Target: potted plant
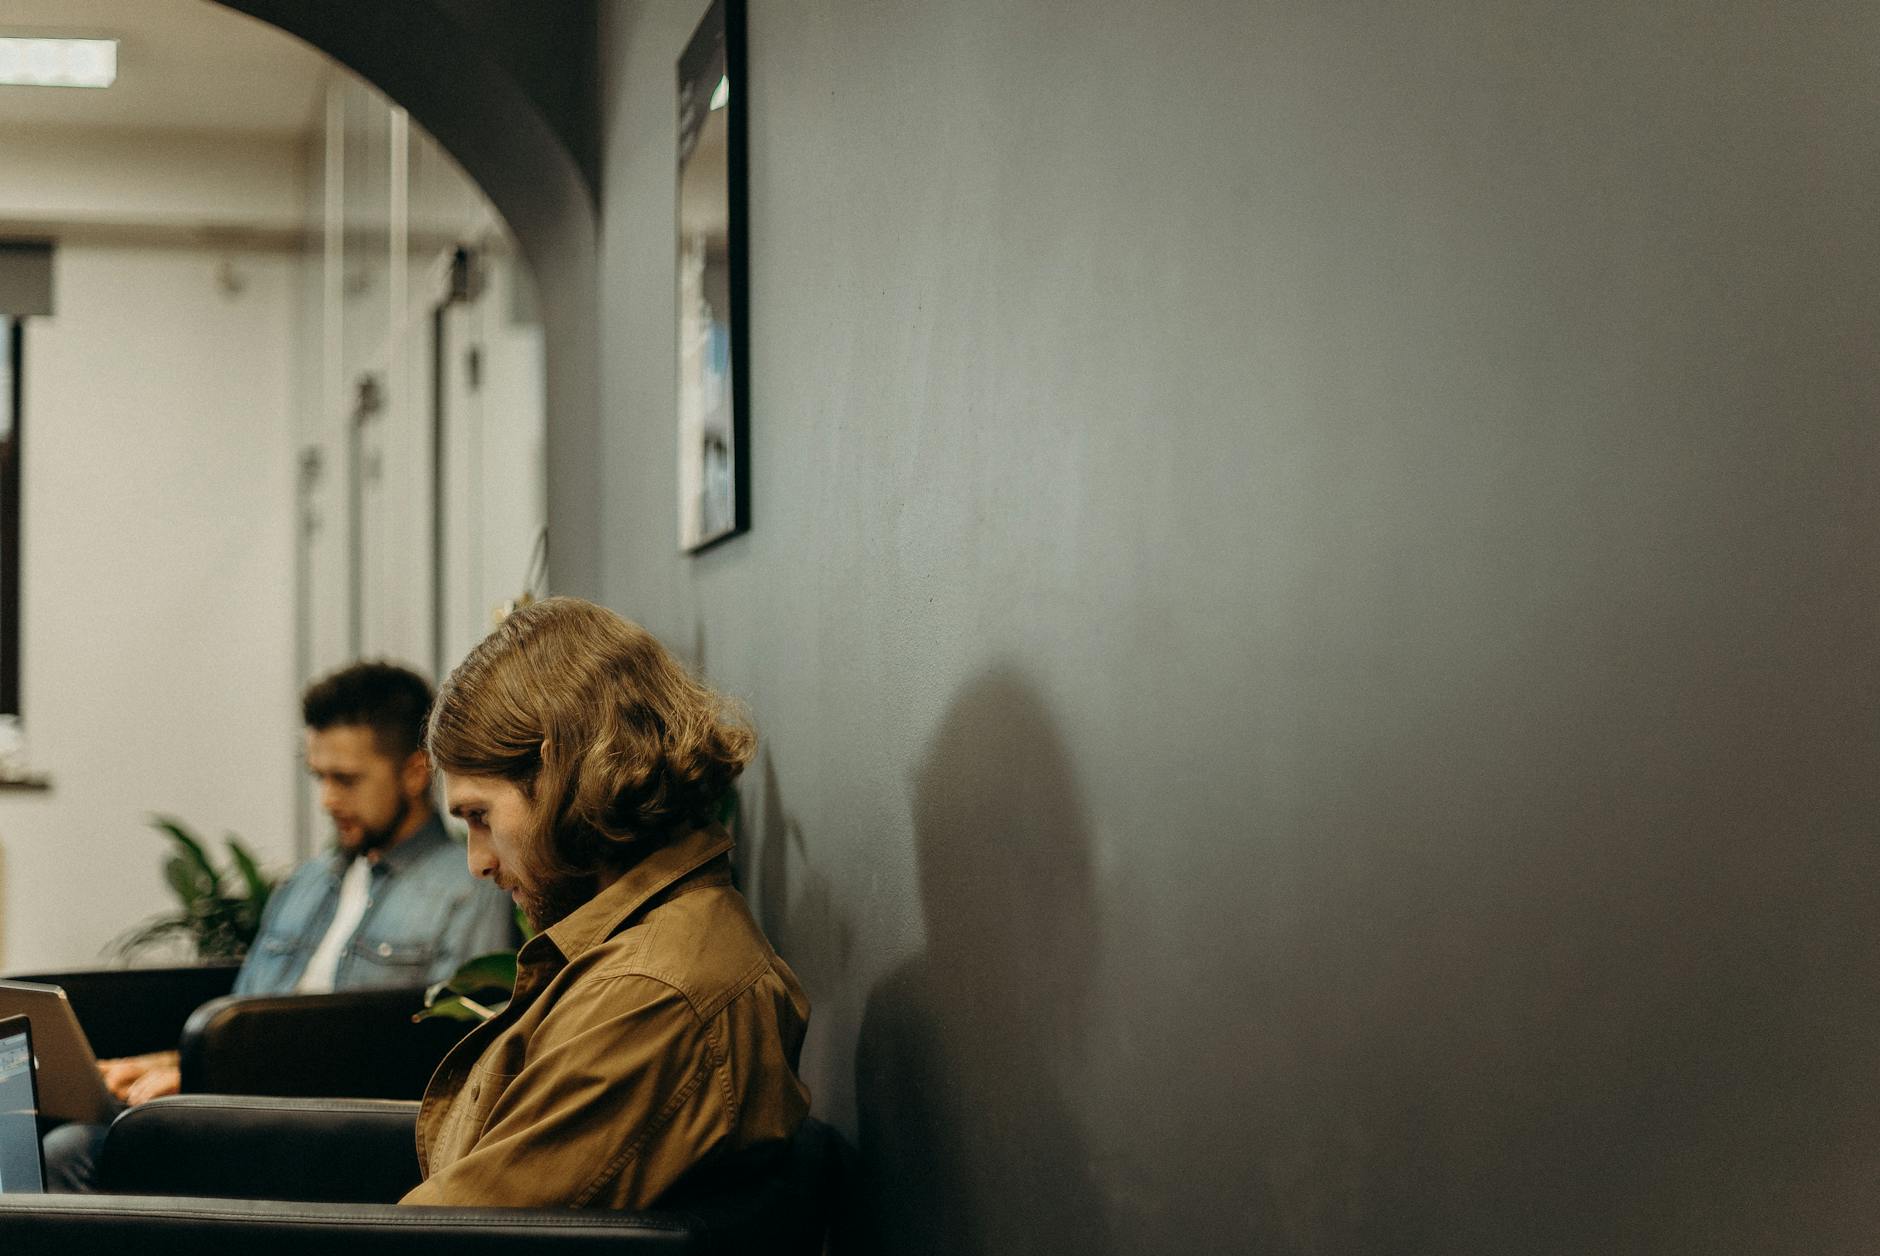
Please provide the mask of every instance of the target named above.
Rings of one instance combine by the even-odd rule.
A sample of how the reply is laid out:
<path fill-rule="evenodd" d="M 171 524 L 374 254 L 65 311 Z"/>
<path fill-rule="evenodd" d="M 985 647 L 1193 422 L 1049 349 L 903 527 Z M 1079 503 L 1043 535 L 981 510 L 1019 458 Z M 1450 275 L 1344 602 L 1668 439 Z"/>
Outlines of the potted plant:
<path fill-rule="evenodd" d="M 150 919 L 118 938 L 111 948 L 126 959 L 161 942 L 178 936 L 190 939 L 198 959 L 206 961 L 239 961 L 253 942 L 275 881 L 262 872 L 256 860 L 235 834 L 225 838 L 232 865 L 227 872 L 216 867 L 205 846 L 183 822 L 171 816 L 153 815 L 148 822 L 171 841 L 172 849 L 164 864 L 165 881 L 178 899 L 178 909 Z"/>

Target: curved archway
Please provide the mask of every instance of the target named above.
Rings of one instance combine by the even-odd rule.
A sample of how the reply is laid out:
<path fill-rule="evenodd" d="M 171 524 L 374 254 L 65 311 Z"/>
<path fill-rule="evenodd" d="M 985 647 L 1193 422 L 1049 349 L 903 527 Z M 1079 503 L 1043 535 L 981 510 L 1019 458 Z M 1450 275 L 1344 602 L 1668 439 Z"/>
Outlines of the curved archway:
<path fill-rule="evenodd" d="M 593 0 L 547 6 L 517 6 L 499 11 L 458 0 L 376 0 L 370 5 L 335 5 L 323 0 L 216 0 L 229 8 L 269 23 L 309 43 L 370 82 L 403 108 L 449 151 L 507 220 L 535 276 L 545 332 L 549 498 L 549 585 L 557 591 L 595 596 L 599 590 L 599 427 L 597 314 L 598 16 Z"/>

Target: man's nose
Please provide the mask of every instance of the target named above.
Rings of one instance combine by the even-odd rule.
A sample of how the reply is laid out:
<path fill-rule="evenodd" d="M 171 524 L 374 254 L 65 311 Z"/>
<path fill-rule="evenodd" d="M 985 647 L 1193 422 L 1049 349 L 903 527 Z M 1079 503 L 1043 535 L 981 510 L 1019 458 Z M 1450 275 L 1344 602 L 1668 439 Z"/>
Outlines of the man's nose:
<path fill-rule="evenodd" d="M 466 845 L 467 850 L 468 868 L 472 875 L 479 878 L 494 878 L 498 865 L 496 858 L 486 842 L 482 841 L 473 833 L 468 839 Z"/>

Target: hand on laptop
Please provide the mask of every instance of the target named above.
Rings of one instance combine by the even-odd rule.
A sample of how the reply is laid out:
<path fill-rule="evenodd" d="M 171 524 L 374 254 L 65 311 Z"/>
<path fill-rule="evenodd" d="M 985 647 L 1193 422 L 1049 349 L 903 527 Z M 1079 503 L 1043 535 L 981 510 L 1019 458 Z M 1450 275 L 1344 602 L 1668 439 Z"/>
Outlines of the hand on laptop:
<path fill-rule="evenodd" d="M 160 1066 L 147 1072 L 131 1086 L 125 1098 L 127 1103 L 134 1106 L 159 1097 L 177 1094 L 180 1090 L 180 1068 L 173 1066 Z"/>
<path fill-rule="evenodd" d="M 99 1061 L 99 1068 L 106 1086 L 116 1097 L 128 1104 L 139 1104 L 158 1097 L 179 1093 L 180 1088 L 180 1060 L 177 1052 L 170 1051 Z"/>

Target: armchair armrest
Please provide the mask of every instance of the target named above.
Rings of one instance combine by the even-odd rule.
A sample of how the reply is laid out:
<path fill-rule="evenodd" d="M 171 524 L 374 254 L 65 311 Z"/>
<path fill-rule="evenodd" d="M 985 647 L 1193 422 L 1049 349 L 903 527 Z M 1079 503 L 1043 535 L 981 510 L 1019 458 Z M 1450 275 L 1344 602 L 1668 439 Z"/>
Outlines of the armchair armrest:
<path fill-rule="evenodd" d="M 59 985 L 63 989 L 95 1053 L 102 1059 L 173 1049 L 189 1016 L 201 1003 L 229 993 L 240 967 L 237 963 L 160 968 L 106 969 L 15 975 L 11 979 Z"/>
<path fill-rule="evenodd" d="M 330 1256 L 462 1256 L 489 1253 L 613 1253 L 617 1256 L 724 1253 L 821 1256 L 837 1145 L 832 1130 L 810 1119 L 789 1144 L 740 1173 L 724 1165 L 658 1209 L 630 1213 L 578 1210 L 406 1207 L 388 1203 L 313 1202 L 136 1195 L 0 1195 L 0 1251 L 57 1252 L 62 1256 L 120 1256 L 123 1252 L 187 1250 L 194 1256 Z M 135 1130 L 129 1112 L 111 1127 L 103 1168 L 111 1188 L 149 1190 L 179 1179 L 160 1161 L 207 1155 L 235 1175 L 250 1172 L 241 1160 L 249 1153 L 265 1157 L 305 1188 L 316 1161 L 339 1153 L 348 1123 L 357 1121 L 370 1156 L 385 1154 L 394 1133 L 408 1130 L 415 1104 L 320 1102 L 182 1096 L 145 1105 L 157 1114 L 149 1129 Z M 213 1143 L 245 1119 L 255 1123 L 238 1134 L 248 1149 L 218 1150 Z M 225 1188 L 205 1170 L 189 1186 Z"/>
<path fill-rule="evenodd" d="M 287 1201 L 392 1202 L 420 1182 L 415 1133 L 417 1102 L 363 1099 L 284 1099 L 180 1094 L 128 1108 L 111 1124 L 98 1162 L 99 1189 L 117 1194 L 222 1197 Z"/>
<path fill-rule="evenodd" d="M 412 1017 L 423 1005 L 422 987 L 352 990 L 333 994 L 224 996 L 205 1003 L 189 1017 L 180 1041 L 182 1089 L 190 1093 L 418 1099 L 444 1053 L 469 1030 L 465 1023 L 439 1019 L 413 1023 Z"/>
<path fill-rule="evenodd" d="M 680 1221 L 651 1215 L 596 1212 L 402 1207 L 394 1204 L 331 1204 L 99 1195 L 0 1195 L 0 1248 L 12 1252 L 57 1252 L 61 1256 L 122 1256 L 127 1252 L 188 1252 L 195 1256 L 316 1256 L 517 1256 L 522 1253 L 610 1253 L 616 1256 L 671 1256 L 729 1252 L 813 1256 L 818 1249 L 794 1249 L 767 1243 L 728 1246 Z"/>

